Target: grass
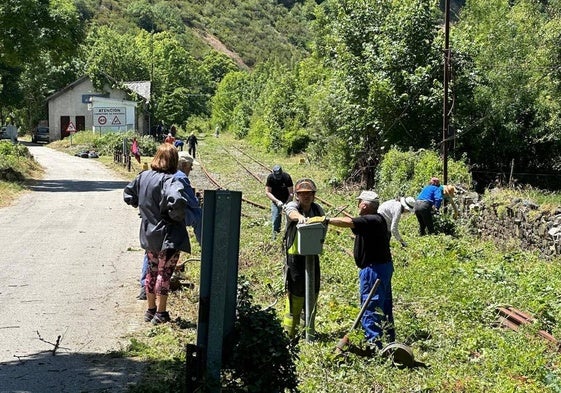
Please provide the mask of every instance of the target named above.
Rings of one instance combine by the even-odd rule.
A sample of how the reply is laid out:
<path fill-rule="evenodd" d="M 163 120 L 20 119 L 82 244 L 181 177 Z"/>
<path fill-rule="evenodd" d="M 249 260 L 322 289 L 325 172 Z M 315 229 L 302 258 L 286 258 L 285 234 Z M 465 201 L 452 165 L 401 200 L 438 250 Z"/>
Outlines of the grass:
<path fill-rule="evenodd" d="M 25 180 L 30 180 L 42 178 L 43 170 L 28 153 L 27 149 L 17 144 L 13 144 L 7 140 L 2 140 L 0 143 L 0 208 L 9 205 L 24 192 L 26 191 Z"/>
<path fill-rule="evenodd" d="M 391 243 L 395 269 L 393 282 L 394 304 L 397 340 L 412 346 L 417 361 L 427 366 L 401 370 L 378 358 L 361 356 L 359 349 L 364 346 L 360 329 L 351 334 L 352 349 L 344 358 L 336 358 L 333 353 L 335 344 L 349 329 L 359 310 L 357 291 L 357 269 L 347 251 L 352 249 L 352 239 L 348 230 L 329 228 L 321 258 L 322 288 L 319 296 L 316 323 L 318 339 L 310 344 L 301 339 L 296 364 L 300 383 L 299 388 L 302 393 L 357 392 L 561 392 L 560 356 L 555 349 L 537 335 L 537 330 L 545 329 L 561 339 L 561 267 L 560 260 L 546 261 L 531 252 L 514 248 L 502 253 L 492 242 L 479 240 L 468 235 L 468 221 L 457 221 L 457 237 L 442 235 L 418 237 L 415 216 L 406 213 L 400 224 L 400 231 L 410 246 L 404 249 L 396 242 Z M 218 138 L 201 135 L 198 158 L 209 173 L 227 189 L 242 191 L 243 197 L 266 206 L 265 210 L 243 203 L 242 210 L 239 264 L 240 272 L 249 282 L 255 303 L 264 307 L 273 304 L 280 318 L 283 311 L 282 249 L 279 241 L 271 241 L 268 202 L 264 194 L 264 186 L 241 169 L 234 157 L 264 179 L 269 172 L 231 147 L 236 146 L 271 167 L 278 162 L 295 179 L 308 176 L 316 181 L 319 190 L 317 195 L 334 205 L 325 209 L 333 216 L 341 206 L 348 206 L 347 211 L 354 214 L 357 189 L 333 189 L 328 185 L 329 173 L 307 160 L 306 156 L 281 157 L 223 135 Z M 196 343 L 199 267 L 197 262 L 187 262 L 183 278 L 196 284 L 194 289 L 184 288 L 170 296 L 169 313 L 180 318 L 180 323 L 146 328 L 132 338 L 126 356 L 140 356 L 148 361 L 152 370 L 141 384 L 131 390 L 137 392 L 180 392 L 184 381 L 185 343 Z M 536 316 L 537 323 L 516 332 L 497 326 L 497 307 L 510 305 Z M 202 166 L 197 166 L 190 177 L 197 188 L 215 188 L 202 176 Z M 113 164 L 111 158 L 100 157 L 104 162 L 121 173 L 124 178 L 132 178 L 140 168 L 128 172 Z M 183 260 L 200 257 L 200 249 L 196 244 L 191 255 L 183 255 Z"/>

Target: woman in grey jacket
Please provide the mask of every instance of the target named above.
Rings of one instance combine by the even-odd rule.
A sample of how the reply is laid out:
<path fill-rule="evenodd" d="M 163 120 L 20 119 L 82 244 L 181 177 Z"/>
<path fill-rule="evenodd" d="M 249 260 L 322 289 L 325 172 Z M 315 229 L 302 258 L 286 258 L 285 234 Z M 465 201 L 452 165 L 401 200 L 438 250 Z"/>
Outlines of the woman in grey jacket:
<path fill-rule="evenodd" d="M 170 280 L 179 259 L 180 251 L 191 252 L 190 243 L 184 221 L 184 216 L 187 203 L 183 183 L 174 177 L 178 164 L 178 151 L 172 144 L 162 144 L 158 149 L 151 163 L 151 170 L 143 171 L 130 183 L 124 188 L 124 202 L 134 207 L 138 207 L 141 220 L 139 237 L 141 246 L 145 250 L 149 260 L 149 268 L 145 283 L 148 306 L 145 316 L 145 321 L 154 324 L 169 322 L 170 318 L 167 308 L 167 298 L 170 286 Z"/>

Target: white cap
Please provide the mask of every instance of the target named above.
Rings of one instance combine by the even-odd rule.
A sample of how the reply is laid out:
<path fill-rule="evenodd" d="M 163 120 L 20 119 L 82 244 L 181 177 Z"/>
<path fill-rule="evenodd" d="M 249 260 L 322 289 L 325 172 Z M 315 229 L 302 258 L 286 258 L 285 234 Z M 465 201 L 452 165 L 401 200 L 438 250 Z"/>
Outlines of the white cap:
<path fill-rule="evenodd" d="M 374 202 L 379 200 L 379 197 L 377 193 L 373 191 L 362 191 L 360 195 L 356 198 L 359 200 L 361 200 L 369 202 Z"/>

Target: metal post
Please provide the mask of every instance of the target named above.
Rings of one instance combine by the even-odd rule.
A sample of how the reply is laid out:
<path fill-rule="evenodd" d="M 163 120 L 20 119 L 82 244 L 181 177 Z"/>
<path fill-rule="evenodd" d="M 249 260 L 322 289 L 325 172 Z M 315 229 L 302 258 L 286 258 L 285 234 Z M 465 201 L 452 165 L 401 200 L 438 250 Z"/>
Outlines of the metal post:
<path fill-rule="evenodd" d="M 204 190 L 205 200 L 203 211 L 203 222 L 199 311 L 197 333 L 197 347 L 201 348 L 200 359 L 204 359 L 205 364 L 203 372 L 209 393 L 220 393 L 220 370 L 222 365 L 223 347 L 228 341 L 233 333 L 236 309 L 238 264 L 241 206 L 241 192 L 218 190 Z"/>
<path fill-rule="evenodd" d="M 447 149 L 449 133 L 449 92 L 450 66 L 450 61 L 451 53 L 449 45 L 450 17 L 450 0 L 445 0 L 445 32 L 444 65 L 444 77 L 443 86 L 444 90 L 443 107 L 443 119 L 442 142 L 443 172 L 443 184 L 447 184 L 448 180 L 448 147 Z"/>
<path fill-rule="evenodd" d="M 316 309 L 315 278 L 315 255 L 306 255 L 305 264 L 305 305 L 306 337 L 307 342 L 313 341 L 315 337 L 315 313 Z M 294 318 L 300 318 L 299 314 L 298 316 L 294 316 Z"/>

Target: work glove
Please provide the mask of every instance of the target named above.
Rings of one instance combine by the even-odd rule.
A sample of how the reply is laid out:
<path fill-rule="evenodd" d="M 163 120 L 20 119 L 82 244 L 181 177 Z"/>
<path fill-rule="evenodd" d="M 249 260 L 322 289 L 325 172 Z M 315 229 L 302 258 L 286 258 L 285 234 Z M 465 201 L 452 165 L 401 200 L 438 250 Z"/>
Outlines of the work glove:
<path fill-rule="evenodd" d="M 282 209 L 284 204 L 280 201 L 279 201 L 276 203 L 277 207 L 278 207 Z"/>
<path fill-rule="evenodd" d="M 302 224 L 306 223 L 306 217 L 302 216 L 301 215 L 298 219 L 298 224 Z"/>
<path fill-rule="evenodd" d="M 307 223 L 309 224 L 316 223 L 321 223 L 325 225 L 326 225 L 328 221 L 327 217 L 323 216 L 316 216 L 308 219 Z"/>

